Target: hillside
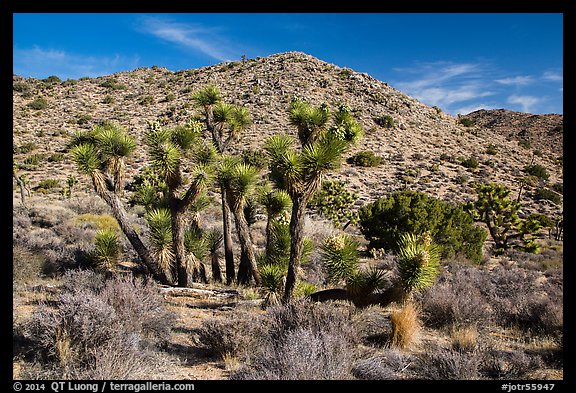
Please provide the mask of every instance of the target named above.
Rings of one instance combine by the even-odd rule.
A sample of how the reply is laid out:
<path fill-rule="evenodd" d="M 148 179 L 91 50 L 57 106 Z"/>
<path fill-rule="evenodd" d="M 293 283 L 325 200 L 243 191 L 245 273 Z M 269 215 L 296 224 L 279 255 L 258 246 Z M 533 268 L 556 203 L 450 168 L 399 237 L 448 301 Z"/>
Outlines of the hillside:
<path fill-rule="evenodd" d="M 533 149 L 544 151 L 561 156 L 563 152 L 563 116 L 558 114 L 548 114 L 538 115 L 518 112 L 502 109 L 494 110 L 480 110 L 472 112 L 466 116 L 473 120 L 476 126 L 488 129 L 511 140 L 522 141 L 528 141 Z"/>
<path fill-rule="evenodd" d="M 533 160 L 546 168 L 550 175 L 549 183 L 562 183 L 562 168 L 556 162 L 561 140 L 554 143 L 553 153 L 545 150 L 541 157 L 533 157 L 532 149 L 525 149 L 502 133 L 484 127 L 485 122 L 479 119 L 473 127 L 462 126 L 455 117 L 423 104 L 369 75 L 333 65 L 299 52 L 289 52 L 266 57 L 218 64 L 213 66 L 174 72 L 159 67 L 141 68 L 108 76 L 60 82 L 41 81 L 14 76 L 13 111 L 13 143 L 15 154 L 25 143 L 34 143 L 34 151 L 14 155 L 15 163 L 22 163 L 28 155 L 39 154 L 46 158 L 62 150 L 71 134 L 105 120 L 118 122 L 141 140 L 147 121 L 163 117 L 172 125 L 184 122 L 196 113 L 191 104 L 190 93 L 209 84 L 219 86 L 226 101 L 246 106 L 252 114 L 253 125 L 236 147 L 257 149 L 267 136 L 282 132 L 295 133 L 294 128 L 288 125 L 287 108 L 292 97 L 297 96 L 318 104 L 326 102 L 333 108 L 340 103 L 349 104 L 366 131 L 364 139 L 350 151 L 349 156 L 361 150 L 370 150 L 384 158 L 383 164 L 376 168 L 355 167 L 345 162 L 334 178 L 346 180 L 360 197 L 359 204 L 363 204 L 395 189 L 407 187 L 447 199 L 462 201 L 473 198 L 472 189 L 465 185 L 475 180 L 500 182 L 515 190 L 519 188 L 515 178 L 522 175 L 522 168 Z M 61 161 L 45 159 L 29 173 L 32 185 L 45 178 L 64 178 L 73 170 L 67 157 Z M 541 203 L 536 203 L 525 193 L 525 203 L 530 210 L 550 213 L 558 208 Z M 129 169 L 134 174 L 144 161 L 143 150 L 139 150 Z M 376 123 L 381 116 L 391 116 L 395 122 L 393 128 L 383 128 Z M 467 169 L 459 162 L 474 156 L 480 164 L 477 169 Z M 29 105 L 41 96 L 48 102 L 44 109 L 32 109 Z M 489 144 L 497 147 L 497 155 L 485 154 Z"/>

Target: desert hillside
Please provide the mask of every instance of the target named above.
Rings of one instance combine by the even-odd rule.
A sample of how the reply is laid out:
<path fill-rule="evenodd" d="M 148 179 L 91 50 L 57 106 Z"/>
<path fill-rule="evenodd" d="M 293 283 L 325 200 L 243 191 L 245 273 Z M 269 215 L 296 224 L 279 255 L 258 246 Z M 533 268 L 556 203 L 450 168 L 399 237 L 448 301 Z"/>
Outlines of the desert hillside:
<path fill-rule="evenodd" d="M 31 186 L 46 178 L 64 179 L 73 170 L 68 157 L 56 161 L 53 155 L 62 151 L 71 134 L 105 120 L 118 122 L 141 140 L 147 121 L 162 118 L 172 125 L 182 123 L 198 114 L 191 104 L 191 93 L 209 84 L 219 86 L 226 101 L 247 107 L 251 112 L 253 124 L 235 147 L 238 151 L 247 148 L 257 149 L 269 135 L 296 132 L 288 123 L 287 108 L 292 97 L 301 97 L 316 105 L 326 102 L 332 109 L 342 102 L 349 105 L 366 131 L 365 137 L 349 152 L 348 157 L 366 149 L 383 158 L 381 166 L 365 168 L 346 163 L 331 177 L 345 180 L 360 197 L 358 203 L 363 204 L 394 190 L 406 187 L 445 199 L 463 201 L 473 198 L 473 190 L 467 185 L 474 181 L 502 183 L 518 193 L 524 166 L 532 163 L 542 165 L 549 174 L 548 184 L 563 183 L 562 168 L 558 161 L 562 148 L 561 116 L 535 116 L 516 114 L 508 111 L 485 113 L 481 111 L 470 114 L 474 124 L 466 126 L 459 119 L 420 102 L 369 75 L 333 65 L 299 52 L 288 52 L 267 57 L 218 64 L 213 66 L 175 72 L 159 67 L 141 68 L 104 77 L 65 81 L 35 80 L 14 76 L 13 113 L 14 126 L 13 133 L 14 161 L 21 164 L 29 155 L 40 155 L 41 165 L 30 166 Z M 532 192 L 523 192 L 523 201 L 529 211 L 551 214 L 562 209 L 545 201 L 534 201 Z M 129 165 L 129 172 L 135 174 L 146 159 L 142 147 Z M 534 147 L 518 145 L 517 137 L 521 134 L 533 141 Z M 461 162 L 474 157 L 478 162 L 477 168 L 466 168 Z M 41 109 L 34 109 L 34 101 L 43 98 L 46 103 Z M 393 126 L 389 127 L 380 120 L 387 115 L 393 119 Z M 544 143 L 544 129 L 551 134 L 549 143 Z M 34 150 L 20 149 L 24 144 L 33 144 Z M 540 148 L 538 157 L 532 153 Z"/>

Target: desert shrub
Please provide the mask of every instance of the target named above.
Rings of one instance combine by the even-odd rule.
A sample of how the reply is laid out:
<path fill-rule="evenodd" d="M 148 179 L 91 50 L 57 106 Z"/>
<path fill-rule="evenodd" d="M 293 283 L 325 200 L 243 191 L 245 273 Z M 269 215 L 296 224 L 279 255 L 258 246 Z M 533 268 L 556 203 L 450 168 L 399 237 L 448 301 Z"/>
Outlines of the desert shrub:
<path fill-rule="evenodd" d="M 40 110 L 44 109 L 48 107 L 48 102 L 45 98 L 41 97 L 39 97 L 27 104 L 28 107 L 35 110 Z"/>
<path fill-rule="evenodd" d="M 28 166 L 36 166 L 45 158 L 44 154 L 32 154 L 24 159 L 23 163 Z"/>
<path fill-rule="evenodd" d="M 52 154 L 47 158 L 48 163 L 49 162 L 60 162 L 64 160 L 65 158 L 65 154 L 61 152 L 57 152 Z"/>
<path fill-rule="evenodd" d="M 104 365 L 100 356 L 116 356 L 123 353 L 149 364 L 154 363 L 155 351 L 166 343 L 175 319 L 173 314 L 166 310 L 163 299 L 154 283 L 127 278 L 107 280 L 102 286 L 92 284 L 88 287 L 79 287 L 77 283 L 94 282 L 101 282 L 95 273 L 81 273 L 76 283 L 76 272 L 70 272 L 63 278 L 66 284 L 58 297 L 55 308 L 43 303 L 24 326 L 25 337 L 29 339 L 31 344 L 30 350 L 35 353 L 36 360 L 48 366 L 59 365 L 58 376 L 65 379 L 83 377 Z M 119 365 L 120 359 L 112 363 Z M 150 357 L 152 362 L 146 360 Z"/>
<path fill-rule="evenodd" d="M 489 304 L 480 291 L 480 286 L 485 284 L 486 277 L 477 268 L 469 267 L 461 267 L 454 263 L 450 268 L 450 272 L 441 275 L 435 285 L 430 288 L 420 296 L 424 322 L 427 326 L 435 328 L 457 326 L 484 326 L 491 321 L 491 312 Z"/>
<path fill-rule="evenodd" d="M 498 153 L 496 145 L 492 144 L 491 144 L 487 147 L 486 152 L 486 154 L 492 155 L 496 155 Z"/>
<path fill-rule="evenodd" d="M 27 142 L 17 147 L 13 147 L 13 153 L 16 154 L 23 154 L 31 152 L 33 150 L 37 149 L 37 145 L 33 142 Z"/>
<path fill-rule="evenodd" d="M 392 335 L 392 323 L 388 314 L 378 305 L 374 305 L 359 309 L 353 316 L 353 323 L 358 336 L 362 341 L 363 343 L 381 346 L 388 343 Z"/>
<path fill-rule="evenodd" d="M 114 268 L 117 262 L 119 261 L 121 253 L 121 246 L 116 231 L 108 229 L 104 230 L 100 229 L 96 234 L 95 239 L 95 248 L 90 256 L 96 268 L 103 271 Z"/>
<path fill-rule="evenodd" d="M 314 195 L 310 202 L 311 206 L 326 218 L 330 220 L 337 226 L 350 222 L 353 224 L 357 221 L 357 213 L 352 209 L 359 196 L 356 193 L 346 190 L 346 182 L 336 180 L 334 181 L 324 181 L 321 190 Z"/>
<path fill-rule="evenodd" d="M 415 366 L 417 379 L 434 380 L 472 380 L 479 379 L 479 374 L 481 359 L 477 352 L 466 352 L 450 349 L 439 348 L 439 350 L 429 351 L 419 356 Z"/>
<path fill-rule="evenodd" d="M 458 123 L 466 127 L 470 127 L 474 125 L 475 124 L 474 120 L 468 117 L 459 115 L 458 118 Z"/>
<path fill-rule="evenodd" d="M 381 127 L 386 128 L 393 128 L 394 126 L 394 119 L 389 115 L 383 115 L 374 119 L 375 123 Z"/>
<path fill-rule="evenodd" d="M 264 151 L 252 149 L 248 148 L 250 149 L 245 149 L 242 153 L 242 161 L 246 164 L 248 164 L 257 168 L 262 169 L 266 168 L 268 164 L 268 157 Z"/>
<path fill-rule="evenodd" d="M 110 96 L 111 95 L 107 95 L 103 98 L 102 103 L 107 104 L 111 104 L 115 102 L 115 101 L 114 97 Z"/>
<path fill-rule="evenodd" d="M 59 180 L 55 179 L 45 179 L 41 181 L 40 182 L 36 188 L 40 188 L 49 189 L 60 187 L 60 185 Z"/>
<path fill-rule="evenodd" d="M 249 313 L 236 311 L 223 318 L 209 318 L 203 321 L 196 333 L 199 341 L 206 346 L 213 355 L 222 357 L 226 355 L 238 357 L 244 359 L 249 356 L 250 352 L 257 347 L 259 337 L 264 333 L 265 325 L 265 321 L 261 318 Z"/>
<path fill-rule="evenodd" d="M 549 189 L 541 187 L 539 187 L 535 190 L 534 194 L 534 198 L 537 200 L 548 200 L 556 204 L 560 204 L 562 200 L 562 197 L 557 193 Z"/>
<path fill-rule="evenodd" d="M 357 339 L 351 320 L 351 313 L 349 308 L 344 309 L 326 304 L 317 304 L 304 300 L 297 300 L 284 305 L 269 308 L 266 318 L 269 323 L 266 334 L 261 337 L 260 346 L 249 362 L 232 373 L 230 379 L 260 379 L 289 380 L 305 379 L 309 380 L 326 379 L 350 379 Z"/>
<path fill-rule="evenodd" d="M 529 140 L 521 139 L 523 140 L 519 140 L 518 143 L 519 146 L 526 149 L 530 149 L 531 147 L 531 142 Z"/>
<path fill-rule="evenodd" d="M 470 169 L 474 169 L 478 167 L 479 163 L 477 159 L 474 157 L 470 157 L 466 159 L 465 159 L 460 162 L 460 164 L 466 168 Z"/>
<path fill-rule="evenodd" d="M 521 351 L 515 350 L 508 351 L 504 350 L 491 349 L 482 354 L 482 360 L 480 370 L 482 374 L 491 379 L 502 379 L 506 380 L 525 379 L 529 373 L 542 367 L 542 362 L 540 358 L 536 356 L 531 356 Z"/>
<path fill-rule="evenodd" d="M 539 164 L 531 164 L 524 167 L 524 172 L 525 172 L 533 176 L 535 176 L 541 179 L 546 180 L 549 178 L 549 175 L 546 169 L 546 168 Z"/>
<path fill-rule="evenodd" d="M 231 379 L 236 380 L 333 380 L 352 379 L 351 370 L 353 362 L 353 348 L 350 342 L 336 334 L 319 331 L 315 332 L 308 329 L 298 328 L 287 333 L 280 342 L 269 343 L 264 351 L 247 367 L 240 368 L 231 375 Z"/>
<path fill-rule="evenodd" d="M 375 155 L 373 151 L 362 151 L 357 153 L 348 159 L 348 162 L 352 164 L 357 166 L 368 167 L 375 167 L 381 164 L 383 158 Z"/>
<path fill-rule="evenodd" d="M 25 82 L 14 82 L 13 85 L 13 90 L 20 93 L 24 96 L 29 96 L 33 93 L 33 88 L 29 83 Z"/>
<path fill-rule="evenodd" d="M 144 96 L 138 101 L 140 105 L 144 105 L 145 106 L 150 105 L 154 103 L 154 97 L 150 95 L 145 95 L 147 96 Z"/>
<path fill-rule="evenodd" d="M 410 377 L 408 369 L 410 365 L 414 360 L 413 356 L 403 351 L 395 349 L 387 349 L 385 352 L 359 361 L 354 365 L 352 372 L 355 378 L 363 380 L 389 380 L 406 379 Z"/>
<path fill-rule="evenodd" d="M 120 90 L 127 89 L 125 85 L 119 83 L 116 79 L 112 78 L 110 78 L 100 83 L 99 86 L 102 87 L 112 90 Z"/>
<path fill-rule="evenodd" d="M 42 81 L 48 84 L 58 84 L 62 82 L 60 78 L 57 76 L 55 74 L 44 79 L 42 79 Z"/>
<path fill-rule="evenodd" d="M 383 248 L 394 252 L 398 251 L 398 244 L 401 234 L 406 233 L 421 234 L 427 231 L 431 233 L 433 241 L 441 248 L 441 257 L 446 258 L 458 254 L 462 254 L 472 261 L 479 262 L 482 258 L 482 247 L 487 236 L 485 231 L 475 225 L 472 216 L 464 210 L 462 205 L 448 203 L 419 192 L 406 190 L 395 192 L 359 209 L 359 224 L 361 232 L 370 243 L 369 248 Z"/>
<path fill-rule="evenodd" d="M 92 116 L 88 114 L 78 114 L 75 119 L 74 122 L 79 125 L 84 125 L 89 123 L 89 122 L 92 118 Z"/>
<path fill-rule="evenodd" d="M 554 191 L 559 192 L 557 193 L 563 194 L 563 183 L 554 183 L 550 188 Z"/>
<path fill-rule="evenodd" d="M 46 259 L 41 253 L 29 250 L 21 245 L 13 245 L 12 259 L 13 263 L 12 272 L 13 270 L 12 280 L 14 284 L 30 284 L 34 282 L 39 278 L 54 273 L 56 269 L 56 266 L 50 263 Z"/>

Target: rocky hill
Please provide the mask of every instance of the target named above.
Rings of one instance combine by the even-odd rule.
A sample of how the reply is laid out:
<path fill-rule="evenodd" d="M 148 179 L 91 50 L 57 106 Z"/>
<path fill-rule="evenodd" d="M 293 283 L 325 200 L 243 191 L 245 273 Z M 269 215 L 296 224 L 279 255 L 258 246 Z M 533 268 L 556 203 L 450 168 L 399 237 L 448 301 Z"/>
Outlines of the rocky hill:
<path fill-rule="evenodd" d="M 552 127 L 562 123 L 562 118 L 526 117 L 506 111 L 481 111 L 470 114 L 476 124 L 466 126 L 458 119 L 435 108 L 426 105 L 367 74 L 336 66 L 300 52 L 287 52 L 266 57 L 219 64 L 207 67 L 173 72 L 162 67 L 142 68 L 103 77 L 63 81 L 53 78 L 38 80 L 13 75 L 13 140 L 14 162 L 23 165 L 33 187 L 44 179 L 64 179 L 75 170 L 63 149 L 71 134 L 105 120 L 117 122 L 127 128 L 140 141 L 148 121 L 163 117 L 171 125 L 183 122 L 198 113 L 191 104 L 191 93 L 209 84 L 219 86 L 226 101 L 246 106 L 252 114 L 253 124 L 236 147 L 238 151 L 247 148 L 258 149 L 269 135 L 285 132 L 295 134 L 295 129 L 288 124 L 287 109 L 291 98 L 298 96 L 318 105 L 326 101 L 333 109 L 340 103 L 349 104 L 366 131 L 365 137 L 347 154 L 348 158 L 360 151 L 369 150 L 384 158 L 378 167 L 359 167 L 346 162 L 332 178 L 345 180 L 360 197 L 358 204 L 363 204 L 391 191 L 406 187 L 445 199 L 463 201 L 474 198 L 471 181 L 496 182 L 512 187 L 515 195 L 519 188 L 517 179 L 525 174 L 522 168 L 531 163 L 541 164 L 550 175 L 549 179 L 533 185 L 522 195 L 527 211 L 549 214 L 560 211 L 562 207 L 545 200 L 535 200 L 533 192 L 538 186 L 548 186 L 563 182 L 562 167 L 558 159 L 562 148 L 562 137 L 552 140 L 538 157 L 532 153 L 543 140 L 535 130 L 556 135 Z M 128 176 L 135 174 L 145 162 L 145 149 L 141 147 L 130 164 Z M 520 146 L 515 139 L 526 130 L 533 144 L 531 149 Z M 479 161 L 476 168 L 466 168 L 461 162 L 472 157 Z M 391 116 L 393 127 L 381 126 L 383 116 Z"/>
<path fill-rule="evenodd" d="M 558 114 L 546 114 L 540 115 L 510 111 L 503 109 L 498 109 L 494 110 L 479 110 L 471 113 L 465 116 L 473 120 L 475 126 L 486 128 L 494 132 L 504 136 L 511 140 L 522 141 L 527 141 L 533 149 L 544 151 L 560 156 L 563 152 L 563 116 Z"/>

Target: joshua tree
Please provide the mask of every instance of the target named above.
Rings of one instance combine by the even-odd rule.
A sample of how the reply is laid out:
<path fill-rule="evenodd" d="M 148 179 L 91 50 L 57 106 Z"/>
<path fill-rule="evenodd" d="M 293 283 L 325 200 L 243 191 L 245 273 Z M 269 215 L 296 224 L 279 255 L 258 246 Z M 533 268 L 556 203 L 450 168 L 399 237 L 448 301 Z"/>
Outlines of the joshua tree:
<path fill-rule="evenodd" d="M 248 284 L 252 275 L 256 284 L 260 284 L 260 276 L 257 268 L 256 259 L 250 234 L 249 226 L 244 213 L 244 208 L 248 197 L 254 190 L 258 177 L 258 170 L 250 165 L 242 163 L 233 157 L 224 156 L 219 168 L 218 179 L 220 184 L 225 191 L 227 198 L 227 202 L 231 209 L 234 215 L 241 249 L 241 257 L 238 272 L 238 282 L 244 284 Z"/>
<path fill-rule="evenodd" d="M 120 227 L 142 261 L 155 279 L 164 284 L 171 284 L 166 274 L 158 265 L 129 221 L 127 212 L 117 192 L 123 187 L 119 183 L 124 179 L 124 173 L 116 173 L 124 170 L 123 161 L 135 150 L 136 144 L 133 138 L 120 127 L 112 124 L 96 125 L 91 131 L 78 133 L 74 135 L 69 145 L 71 154 L 79 172 L 89 176 L 95 191 L 109 206 Z"/>
<path fill-rule="evenodd" d="M 96 193 L 109 205 L 123 232 L 143 262 L 157 280 L 164 284 L 172 284 L 171 275 L 175 277 L 179 286 L 188 286 L 188 266 L 190 258 L 194 259 L 194 255 L 187 255 L 184 244 L 185 218 L 187 210 L 200 195 L 209 181 L 209 175 L 204 165 L 196 165 L 189 169 L 188 188 L 182 192 L 181 188 L 185 182 L 182 172 L 182 155 L 194 145 L 200 133 L 198 125 L 193 123 L 171 129 L 164 129 L 157 123 L 151 123 L 146 133 L 146 144 L 148 145 L 152 168 L 166 186 L 164 191 L 169 213 L 171 242 L 162 246 L 169 247 L 176 263 L 176 271 L 172 272 L 162 268 L 131 225 L 120 195 L 124 188 L 125 159 L 136 149 L 136 141 L 119 126 L 112 124 L 96 125 L 92 131 L 77 133 L 70 143 L 70 151 L 79 171 L 90 176 Z"/>
<path fill-rule="evenodd" d="M 214 86 L 209 86 L 193 93 L 192 98 L 196 105 L 203 110 L 204 120 L 206 128 L 218 153 L 222 154 L 226 152 L 233 141 L 238 139 L 243 129 L 247 128 L 251 123 L 249 112 L 246 108 L 228 104 L 222 102 L 222 97 L 219 89 Z M 228 285 L 235 279 L 234 261 L 232 247 L 230 215 L 230 206 L 228 206 L 226 192 L 225 188 L 221 185 L 221 201 L 223 217 L 223 233 L 226 270 L 226 279 Z"/>
<path fill-rule="evenodd" d="M 26 175 L 24 174 L 20 174 L 18 173 L 16 165 L 14 163 L 13 168 L 13 176 L 20 188 L 21 200 L 23 206 L 26 207 L 25 197 L 30 197 L 30 193 L 29 182 Z"/>
<path fill-rule="evenodd" d="M 204 236 L 210 253 L 211 261 L 212 275 L 212 279 L 216 282 L 222 282 L 222 278 L 220 266 L 219 259 L 218 251 L 222 245 L 223 241 L 223 236 L 221 232 L 217 230 L 211 230 L 206 232 Z"/>
<path fill-rule="evenodd" d="M 287 192 L 281 189 L 272 189 L 268 183 L 260 190 L 258 201 L 265 208 L 267 216 L 266 233 L 266 253 L 268 254 L 271 248 L 272 242 L 272 224 L 279 216 L 290 209 L 292 204 L 290 197 Z"/>
<path fill-rule="evenodd" d="M 362 133 L 362 128 L 354 119 L 349 108 L 341 105 L 333 117 L 334 125 L 328 129 L 327 125 L 330 118 L 330 112 L 326 105 L 315 107 L 303 101 L 296 99 L 291 104 L 289 111 L 289 119 L 291 124 L 297 127 L 301 150 L 295 150 L 293 139 L 286 135 L 279 135 L 269 138 L 265 144 L 265 149 L 271 158 L 270 169 L 270 177 L 277 187 L 284 190 L 289 194 L 292 201 L 292 208 L 290 224 L 291 247 L 289 264 L 283 301 L 286 302 L 290 300 L 297 280 L 296 273 L 301 261 L 304 241 L 303 231 L 306 206 L 312 197 L 320 188 L 325 174 L 336 169 L 339 165 L 342 155 L 346 150 L 350 142 L 356 141 Z"/>

